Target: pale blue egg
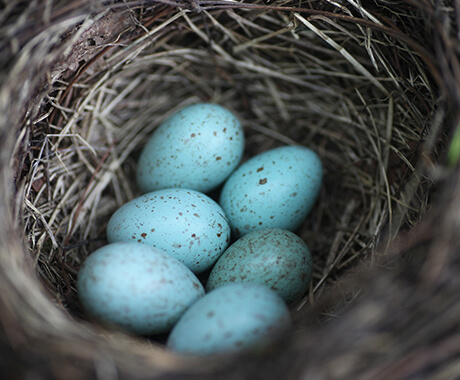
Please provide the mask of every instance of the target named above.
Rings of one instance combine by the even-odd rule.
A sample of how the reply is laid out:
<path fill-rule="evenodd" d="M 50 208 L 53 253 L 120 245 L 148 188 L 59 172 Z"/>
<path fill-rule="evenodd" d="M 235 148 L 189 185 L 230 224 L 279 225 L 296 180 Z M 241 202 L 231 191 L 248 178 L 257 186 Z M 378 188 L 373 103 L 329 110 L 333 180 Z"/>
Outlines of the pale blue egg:
<path fill-rule="evenodd" d="M 260 349 L 271 342 L 289 329 L 291 321 L 289 312 L 283 300 L 273 291 L 262 284 L 228 284 L 207 294 L 190 307 L 175 326 L 171 332 L 166 345 L 173 351 L 186 354 L 205 355 L 228 353 L 251 349 Z"/>
<path fill-rule="evenodd" d="M 230 236 L 230 228 L 226 217 L 220 206 L 213 200 L 204 194 L 197 191 L 184 189 L 163 189 L 143 195 L 127 203 L 118 209 L 109 220 L 107 228 L 107 238 L 109 242 L 128 241 L 135 241 L 155 247 L 169 254 L 184 264 L 195 273 L 203 272 L 214 264 L 229 244 Z"/>
<path fill-rule="evenodd" d="M 240 236 L 252 231 L 265 228 L 280 228 L 295 231 L 304 220 L 312 208 L 318 196 L 321 185 L 323 172 L 322 164 L 317 154 L 308 148 L 300 146 L 284 146 L 267 151 L 253 157 L 244 163 L 228 178 L 223 187 L 220 197 L 220 203 L 236 236 Z"/>
<path fill-rule="evenodd" d="M 209 291 L 229 283 L 253 282 L 265 285 L 276 291 L 287 302 L 298 300 L 307 290 L 311 279 L 313 267 L 312 256 L 305 242 L 297 235 L 287 230 L 279 229 L 263 229 L 251 232 L 243 236 L 229 247 L 218 260 L 211 271 L 206 287 Z"/>
<path fill-rule="evenodd" d="M 143 193 L 166 188 L 186 188 L 206 192 L 211 190 L 223 183 L 239 163 L 242 157 L 244 146 L 244 136 L 243 129 L 238 119 L 227 109 L 217 104 L 207 103 L 200 103 L 183 108 L 169 118 L 159 127 L 155 131 L 141 152 L 137 168 L 137 183 Z"/>
<path fill-rule="evenodd" d="M 121 242 L 107 245 L 95 251 L 85 260 L 78 274 L 77 286 L 80 302 L 89 315 L 105 324 L 111 325 L 136 334 L 147 335 L 162 333 L 169 331 L 175 324 L 188 307 L 205 294 L 201 284 L 194 274 L 181 263 L 165 253 L 157 249 L 143 244 L 132 242 Z"/>

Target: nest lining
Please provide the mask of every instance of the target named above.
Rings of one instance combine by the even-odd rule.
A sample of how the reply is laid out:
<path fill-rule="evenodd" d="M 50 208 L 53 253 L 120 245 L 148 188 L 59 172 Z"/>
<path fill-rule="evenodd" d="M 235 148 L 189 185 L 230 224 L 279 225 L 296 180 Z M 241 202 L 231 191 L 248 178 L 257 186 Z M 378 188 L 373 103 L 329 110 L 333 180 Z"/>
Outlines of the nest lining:
<path fill-rule="evenodd" d="M 432 122 L 436 91 L 433 79 L 438 73 L 428 70 L 432 61 L 414 31 L 424 32 L 419 26 L 422 19 L 415 14 L 407 18 L 394 13 L 375 15 L 374 9 L 352 2 L 307 2 L 303 5 L 319 12 L 307 13 L 272 9 L 268 6 L 251 9 L 201 4 L 201 11 L 158 5 L 121 7 L 94 17 L 89 30 L 77 29 L 80 36 L 71 42 L 79 49 L 66 71 L 56 67 L 53 88 L 48 92 L 32 125 L 19 198 L 24 200 L 24 234 L 34 259 L 34 268 L 50 293 L 71 318 L 84 318 L 77 301 L 75 277 L 84 258 L 105 242 L 105 224 L 114 210 L 140 193 L 132 183 L 137 153 L 153 130 L 167 117 L 181 107 L 198 101 L 210 101 L 224 105 L 236 113 L 244 125 L 247 141 L 245 158 L 279 145 L 295 143 L 309 146 L 319 153 L 325 165 L 325 181 L 316 208 L 297 232 L 309 245 L 315 261 L 314 277 L 309 293 L 295 308 L 299 312 L 318 302 L 325 290 L 337 287 L 345 274 L 380 258 L 382 246 L 390 242 L 394 233 L 417 224 L 428 207 L 428 189 L 419 185 L 425 180 L 425 162 L 420 163 L 420 152 L 431 151 L 438 134 Z M 394 33 L 383 33 L 387 15 L 394 21 Z M 101 26 L 112 25 L 112 34 L 100 35 Z M 335 317 L 334 304 L 323 313 L 326 318 Z M 288 1 L 278 6 L 299 6 Z M 298 317 L 296 324 L 300 328 L 305 321 Z"/>

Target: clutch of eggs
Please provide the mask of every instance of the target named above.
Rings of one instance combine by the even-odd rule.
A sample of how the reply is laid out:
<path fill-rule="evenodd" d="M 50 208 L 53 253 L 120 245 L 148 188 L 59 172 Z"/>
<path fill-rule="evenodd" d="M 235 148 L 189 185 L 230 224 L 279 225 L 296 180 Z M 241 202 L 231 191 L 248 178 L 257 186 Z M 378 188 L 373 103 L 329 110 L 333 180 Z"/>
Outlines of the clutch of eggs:
<path fill-rule="evenodd" d="M 311 280 L 312 260 L 307 245 L 294 233 L 310 211 L 318 196 L 322 179 L 322 164 L 315 152 L 302 146 L 286 146 L 270 150 L 253 157 L 238 167 L 243 154 L 244 135 L 241 123 L 230 111 L 216 104 L 200 103 L 180 109 L 156 129 L 141 152 L 136 177 L 138 186 L 143 195 L 123 205 L 112 215 L 107 227 L 108 245 L 92 253 L 81 267 L 77 282 L 80 301 L 90 316 L 106 324 L 117 326 L 132 333 L 147 335 L 172 331 L 168 340 L 168 347 L 178 352 L 202 355 L 244 349 L 268 342 L 270 333 L 286 331 L 290 323 L 289 312 L 286 305 L 304 294 Z M 207 285 L 207 296 L 195 273 L 211 270 Z M 204 194 L 223 184 L 219 203 Z M 228 248 L 232 234 L 238 240 Z"/>

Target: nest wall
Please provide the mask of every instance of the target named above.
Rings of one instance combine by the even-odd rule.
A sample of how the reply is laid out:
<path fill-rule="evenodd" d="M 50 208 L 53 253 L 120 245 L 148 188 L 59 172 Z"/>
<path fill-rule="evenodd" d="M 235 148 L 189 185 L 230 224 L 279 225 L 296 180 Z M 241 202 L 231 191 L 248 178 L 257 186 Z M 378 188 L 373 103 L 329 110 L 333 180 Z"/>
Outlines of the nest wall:
<path fill-rule="evenodd" d="M 412 376 L 454 379 L 459 373 L 459 268 L 456 253 L 459 247 L 458 142 L 455 132 L 459 118 L 457 9 L 452 2 L 372 1 L 365 2 L 345 1 L 261 2 L 98 2 L 94 1 L 13 3 L 3 9 L 0 109 L 2 189 L 0 231 L 1 306 L 3 368 L 10 376 L 33 374 L 47 378 L 292 378 L 407 378 Z M 133 180 L 137 155 L 145 140 L 164 119 L 183 106 L 202 101 L 220 103 L 235 112 L 243 123 L 247 140 L 245 158 L 283 144 L 302 144 L 315 150 L 323 160 L 326 176 L 316 208 L 297 232 L 308 244 L 315 260 L 314 275 L 308 294 L 292 308 L 294 330 L 279 344 L 261 353 L 190 361 L 167 352 L 156 340 L 135 338 L 106 329 L 88 320 L 79 305 L 75 282 L 80 265 L 91 252 L 105 244 L 105 226 L 113 211 L 139 194 Z"/>

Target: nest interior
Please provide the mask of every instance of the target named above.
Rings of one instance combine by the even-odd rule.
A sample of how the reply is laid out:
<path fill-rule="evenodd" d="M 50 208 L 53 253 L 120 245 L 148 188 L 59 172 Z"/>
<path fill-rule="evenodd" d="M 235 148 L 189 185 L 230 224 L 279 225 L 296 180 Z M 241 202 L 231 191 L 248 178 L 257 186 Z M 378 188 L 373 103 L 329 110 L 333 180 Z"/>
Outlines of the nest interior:
<path fill-rule="evenodd" d="M 190 375 L 229 378 L 349 378 L 403 378 L 425 374 L 447 377 L 460 371 L 454 360 L 458 353 L 458 294 L 453 252 L 459 247 L 455 232 L 459 224 L 455 139 L 458 112 L 457 9 L 448 1 L 285 1 L 275 3 L 218 1 L 164 2 L 32 2 L 29 6 L 16 1 L 3 9 L 2 56 L 1 118 L 2 209 L 6 218 L 1 221 L 2 310 L 0 314 L 10 373 L 33 371 L 50 377 L 144 378 Z M 314 275 L 308 294 L 292 308 L 295 329 L 279 345 L 256 355 L 192 361 L 167 353 L 156 340 L 134 338 L 103 328 L 87 320 L 78 303 L 75 282 L 80 265 L 91 252 L 105 244 L 105 226 L 113 211 L 139 194 L 133 179 L 137 157 L 146 139 L 163 120 L 183 106 L 202 101 L 222 104 L 240 117 L 246 136 L 245 158 L 283 144 L 302 144 L 315 150 L 324 161 L 325 179 L 317 205 L 297 233 L 308 243 L 314 257 Z M 425 342 L 432 351 L 419 351 L 420 342 Z M 447 329 L 457 331 L 447 339 Z"/>

